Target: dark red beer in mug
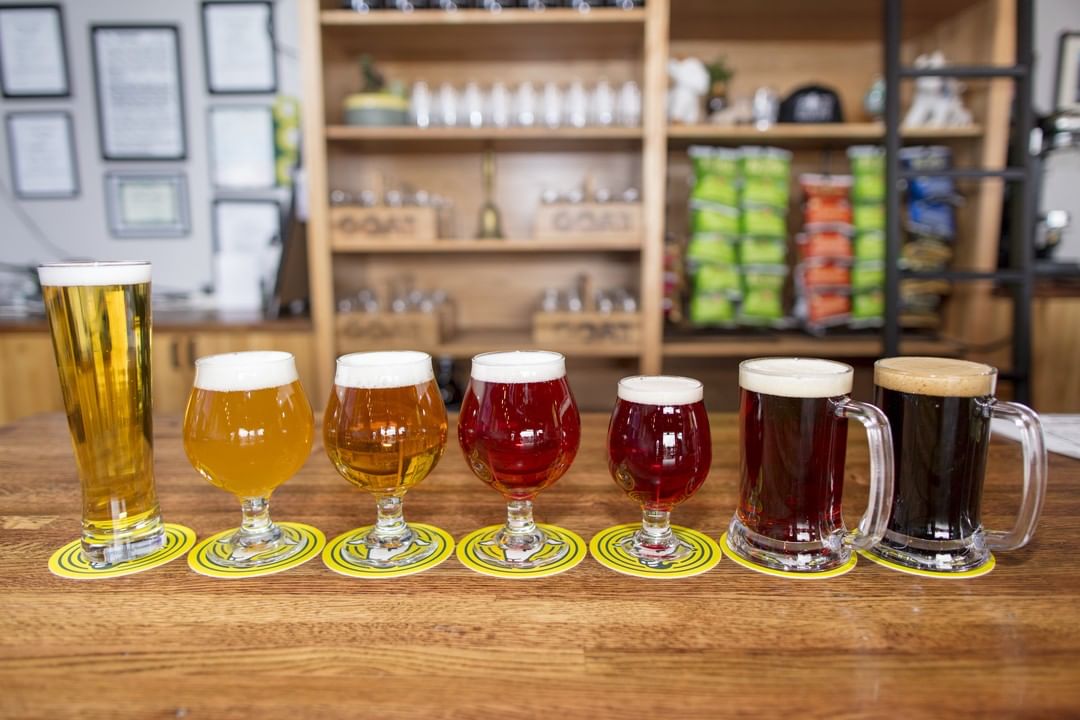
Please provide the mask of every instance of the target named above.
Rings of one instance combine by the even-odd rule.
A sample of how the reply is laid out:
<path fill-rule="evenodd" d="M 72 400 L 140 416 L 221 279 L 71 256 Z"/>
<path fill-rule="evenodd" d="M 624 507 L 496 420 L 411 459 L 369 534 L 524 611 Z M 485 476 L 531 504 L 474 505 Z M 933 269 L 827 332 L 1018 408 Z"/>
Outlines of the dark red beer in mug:
<path fill-rule="evenodd" d="M 618 386 L 618 398 L 610 421 L 608 436 L 609 469 L 615 481 L 642 509 L 642 528 L 624 544 L 625 551 L 641 560 L 680 560 L 692 552 L 692 547 L 680 540 L 670 526 L 670 513 L 673 508 L 696 493 L 707 477 L 712 460 L 709 422 L 703 400 L 703 385 L 692 378 L 665 376 L 636 376 L 622 379 Z"/>
<path fill-rule="evenodd" d="M 854 369 L 842 363 L 811 358 L 758 358 L 740 363 L 740 410 L 741 480 L 739 505 L 728 531 L 728 544 L 742 558 L 773 569 L 801 572 L 822 572 L 847 564 L 853 549 L 868 549 L 883 537 L 893 494 L 893 456 L 888 421 L 877 407 L 849 400 Z M 847 439 L 848 418 L 858 419 L 866 428 L 870 449 L 870 494 L 868 507 L 857 528 L 849 532 L 844 525 L 841 508 Z"/>
<path fill-rule="evenodd" d="M 896 454 L 896 480 L 894 501 L 887 532 L 872 552 L 889 561 L 915 569 L 945 572 L 961 572 L 975 569 L 989 562 L 991 550 L 1010 550 L 1025 546 L 1035 531 L 1045 490 L 1047 461 L 1039 415 L 1026 406 L 994 399 L 997 371 L 992 366 L 957 359 L 924 357 L 895 357 L 875 362 L 876 402 L 889 418 Z M 1015 527 L 1009 532 L 984 530 L 981 519 L 982 489 L 989 447 L 991 421 L 993 417 L 1006 418 L 1019 426 L 1023 442 L 1024 480 L 1021 507 Z"/>
<path fill-rule="evenodd" d="M 558 542 L 538 528 L 532 518 L 532 500 L 541 491 L 563 476 L 573 461 L 580 443 L 580 419 L 577 407 L 566 378 L 564 357 L 558 353 L 542 351 L 516 351 L 480 354 L 473 358 L 470 382 L 463 401 L 458 426 L 458 438 L 467 463 L 476 475 L 506 498 L 508 505 L 508 523 L 495 537 L 499 552 L 486 558 L 495 564 L 510 568 L 534 568 L 560 561 L 571 549 L 565 545 L 556 552 L 535 557 L 536 549 Z"/>

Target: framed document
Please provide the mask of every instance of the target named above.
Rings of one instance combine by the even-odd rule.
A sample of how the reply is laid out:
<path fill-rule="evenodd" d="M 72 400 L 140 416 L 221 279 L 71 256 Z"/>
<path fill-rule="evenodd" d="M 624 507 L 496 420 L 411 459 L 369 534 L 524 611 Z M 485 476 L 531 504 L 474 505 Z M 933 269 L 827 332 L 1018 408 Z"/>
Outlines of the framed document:
<path fill-rule="evenodd" d="M 275 200 L 224 200 L 220 199 L 213 202 L 213 216 L 214 246 L 215 252 L 223 254 L 239 254 L 262 255 L 275 245 L 280 244 L 281 226 L 281 208 Z"/>
<path fill-rule="evenodd" d="M 211 108 L 209 112 L 209 134 L 211 178 L 214 187 L 221 190 L 260 189 L 275 187 L 276 181 L 274 120 L 271 106 L 220 106 Z"/>
<path fill-rule="evenodd" d="M 107 207 L 111 233 L 118 238 L 171 238 L 187 236 L 189 230 L 189 215 L 186 176 L 179 172 L 113 172 L 106 175 Z"/>
<path fill-rule="evenodd" d="M 178 30 L 175 26 L 92 26 L 91 32 L 101 152 L 105 160 L 175 160 L 186 158 L 186 147 Z"/>
<path fill-rule="evenodd" d="M 202 4 L 203 36 L 207 89 L 212 94 L 276 93 L 277 79 L 272 3 L 268 1 L 246 2 L 208 0 Z"/>
<path fill-rule="evenodd" d="M 1059 112 L 1080 112 L 1080 32 L 1062 32 L 1059 38 L 1058 60 L 1055 83 L 1055 109 Z"/>
<path fill-rule="evenodd" d="M 23 199 L 73 198 L 79 194 L 77 166 L 72 122 L 69 114 L 61 111 L 17 112 L 6 115 L 7 138 L 13 185 L 16 196 Z"/>
<path fill-rule="evenodd" d="M 70 95 L 69 79 L 61 7 L 57 5 L 0 5 L 0 87 L 5 98 L 29 98 L 66 97 Z"/>

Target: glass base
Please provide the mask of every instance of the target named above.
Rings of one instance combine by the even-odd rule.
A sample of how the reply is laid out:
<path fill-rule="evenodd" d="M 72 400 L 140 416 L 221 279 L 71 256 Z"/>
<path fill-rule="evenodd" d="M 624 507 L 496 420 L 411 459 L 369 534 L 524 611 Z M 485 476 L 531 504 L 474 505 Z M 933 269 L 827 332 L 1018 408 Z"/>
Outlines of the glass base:
<path fill-rule="evenodd" d="M 881 542 L 870 550 L 872 554 L 894 563 L 915 569 L 942 572 L 961 572 L 979 568 L 990 560 L 990 551 L 986 544 L 981 528 L 969 537 L 956 540 L 928 540 L 911 537 L 888 530 Z"/>
<path fill-rule="evenodd" d="M 754 532 L 745 526 L 736 515 L 729 526 L 728 535 L 728 544 L 733 551 L 745 560 L 765 567 L 783 571 L 812 573 L 833 570 L 846 564 L 850 560 L 853 550 L 842 543 L 842 532 L 822 540 L 805 542 L 793 542 L 779 541 Z"/>
<path fill-rule="evenodd" d="M 674 530 L 670 531 L 665 539 L 659 540 L 640 529 L 632 535 L 620 541 L 619 546 L 629 555 L 637 559 L 645 566 L 654 567 L 660 564 L 674 563 L 685 559 L 695 553 L 695 549 L 689 544 L 682 540 Z"/>
<path fill-rule="evenodd" d="M 527 532 L 511 532 L 505 526 L 490 540 L 481 542 L 477 547 L 477 553 L 483 556 L 483 560 L 495 566 L 507 569 L 531 569 L 540 568 L 561 561 L 569 555 L 572 549 L 569 544 L 548 535 L 539 527 Z"/>
<path fill-rule="evenodd" d="M 405 532 L 393 537 L 378 537 L 374 527 L 364 534 L 355 536 L 346 541 L 341 557 L 344 562 L 363 568 L 386 569 L 405 568 L 425 561 L 441 549 L 437 543 L 421 540 L 411 527 L 406 526 Z"/>
<path fill-rule="evenodd" d="M 164 547 L 166 542 L 165 528 L 159 513 L 155 511 L 147 517 L 127 525 L 121 530 L 111 527 L 105 527 L 84 521 L 81 544 L 83 554 L 88 563 L 95 569 L 106 569 L 119 564 L 136 560 L 158 551 Z"/>
<path fill-rule="evenodd" d="M 287 560 L 303 550 L 303 545 L 289 538 L 279 526 L 273 524 L 256 533 L 245 532 L 241 529 L 215 542 L 208 550 L 206 557 L 209 562 L 224 568 L 249 569 L 281 562 Z"/>

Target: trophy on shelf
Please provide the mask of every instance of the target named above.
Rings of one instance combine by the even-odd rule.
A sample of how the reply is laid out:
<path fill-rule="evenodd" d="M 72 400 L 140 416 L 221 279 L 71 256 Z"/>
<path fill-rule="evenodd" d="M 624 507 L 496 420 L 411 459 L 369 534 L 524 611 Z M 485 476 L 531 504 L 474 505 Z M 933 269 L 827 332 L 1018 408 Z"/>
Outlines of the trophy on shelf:
<path fill-rule="evenodd" d="M 494 152 L 489 148 L 484 151 L 482 166 L 484 201 L 480 210 L 479 223 L 476 235 L 477 239 L 504 239 L 502 230 L 500 213 L 494 202 L 493 193 L 495 166 Z"/>

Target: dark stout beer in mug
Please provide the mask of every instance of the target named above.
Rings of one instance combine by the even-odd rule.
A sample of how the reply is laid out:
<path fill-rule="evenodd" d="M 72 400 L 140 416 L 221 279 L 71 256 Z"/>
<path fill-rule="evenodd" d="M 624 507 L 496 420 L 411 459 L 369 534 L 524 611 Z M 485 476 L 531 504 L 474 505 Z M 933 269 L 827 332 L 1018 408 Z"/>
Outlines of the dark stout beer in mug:
<path fill-rule="evenodd" d="M 893 490 L 892 444 L 887 420 L 877 407 L 849 400 L 854 370 L 850 366 L 826 360 L 802 358 L 759 358 L 740 363 L 740 414 L 741 480 L 739 505 L 728 531 L 728 544 L 744 559 L 774 569 L 801 572 L 819 572 L 837 568 L 848 562 L 854 549 L 868 549 L 883 536 Z M 866 428 L 870 449 L 870 496 L 867 510 L 856 530 L 846 530 L 841 514 L 848 418 L 858 419 Z"/>
<path fill-rule="evenodd" d="M 879 360 L 875 365 L 876 402 L 890 419 L 896 458 L 896 477 L 893 507 L 886 534 L 872 552 L 886 559 L 919 570 L 962 571 L 976 568 L 987 562 L 991 549 L 1007 550 L 1024 546 L 1033 534 L 1041 507 L 1046 477 L 1046 458 L 1038 415 L 1023 405 L 998 401 L 994 397 L 997 372 L 992 366 L 956 359 L 917 357 L 902 357 Z M 981 521 L 981 500 L 993 417 L 1008 418 L 1022 429 L 1024 460 L 1024 491 L 1017 526 L 1008 533 L 985 531 Z"/>

